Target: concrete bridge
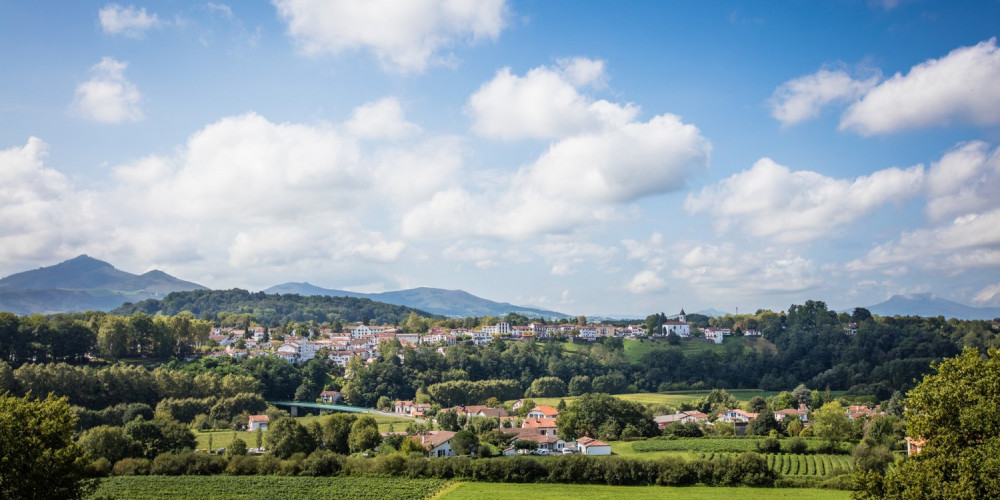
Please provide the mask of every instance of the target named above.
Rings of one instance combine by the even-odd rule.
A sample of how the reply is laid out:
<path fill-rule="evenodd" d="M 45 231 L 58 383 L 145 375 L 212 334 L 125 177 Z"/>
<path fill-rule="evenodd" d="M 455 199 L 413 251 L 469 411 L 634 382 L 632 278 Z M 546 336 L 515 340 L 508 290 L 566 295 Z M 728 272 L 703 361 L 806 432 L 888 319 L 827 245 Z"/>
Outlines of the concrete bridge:
<path fill-rule="evenodd" d="M 315 409 L 339 412 L 358 413 L 408 418 L 410 416 L 389 412 L 385 412 L 377 409 L 338 404 L 295 401 L 269 401 L 266 403 L 279 407 L 289 407 L 291 416 L 295 417 L 298 416 L 298 408 L 304 408 Z"/>

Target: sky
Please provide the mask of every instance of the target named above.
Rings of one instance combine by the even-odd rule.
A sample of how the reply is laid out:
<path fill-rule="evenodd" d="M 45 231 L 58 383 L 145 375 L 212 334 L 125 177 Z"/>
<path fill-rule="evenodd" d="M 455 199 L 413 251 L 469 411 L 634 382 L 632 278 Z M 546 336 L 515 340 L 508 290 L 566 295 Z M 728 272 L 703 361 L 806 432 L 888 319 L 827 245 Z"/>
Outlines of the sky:
<path fill-rule="evenodd" d="M 424 286 L 464 290 L 485 298 L 574 314 L 643 317 L 654 312 L 782 310 L 815 299 L 839 310 L 872 305 L 898 294 L 928 293 L 974 306 L 1000 306 L 1000 1 L 897 0 L 652 2 L 419 0 L 223 2 L 156 1 L 129 3 L 0 1 L 0 275 L 4 276 L 87 254 L 135 274 L 155 269 L 214 288 L 262 289 L 291 280 L 366 293 Z"/>

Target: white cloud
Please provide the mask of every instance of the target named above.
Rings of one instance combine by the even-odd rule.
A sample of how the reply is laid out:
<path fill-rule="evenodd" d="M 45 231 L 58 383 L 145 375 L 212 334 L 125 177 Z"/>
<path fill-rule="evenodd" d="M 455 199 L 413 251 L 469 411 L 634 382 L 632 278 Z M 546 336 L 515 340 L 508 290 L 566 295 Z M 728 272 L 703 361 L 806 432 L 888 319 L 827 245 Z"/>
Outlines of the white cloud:
<path fill-rule="evenodd" d="M 518 239 L 549 233 L 564 233 L 580 225 L 623 218 L 623 207 L 644 197 L 679 190 L 693 171 L 707 164 L 711 146 L 695 126 L 684 124 L 677 116 L 665 114 L 653 118 L 647 122 L 631 122 L 614 129 L 569 137 L 554 144 L 532 164 L 523 167 L 496 187 L 475 195 L 457 185 L 437 193 L 427 202 L 415 208 L 403 218 L 403 233 L 412 236 L 452 236 L 471 235 Z"/>
<path fill-rule="evenodd" d="M 664 291 L 667 288 L 665 280 L 659 276 L 657 272 L 652 270 L 645 270 L 638 273 L 626 284 L 624 288 L 631 293 L 636 294 L 644 294 Z"/>
<path fill-rule="evenodd" d="M 1000 266 L 1000 232 L 996 228 L 1000 227 L 1000 207 L 985 213 L 964 215 L 953 220 L 948 224 L 929 228 L 923 228 L 901 234 L 896 240 L 875 246 L 864 257 L 846 264 L 848 270 L 857 272 L 890 269 L 900 265 L 916 265 L 930 269 L 939 269 L 954 273 L 975 268 L 988 268 Z"/>
<path fill-rule="evenodd" d="M 574 274 L 577 266 L 586 263 L 593 269 L 603 267 L 611 258 L 617 254 L 617 249 L 613 247 L 607 247 L 592 243 L 558 238 L 551 238 L 546 242 L 535 246 L 532 250 L 543 257 L 547 264 L 551 266 L 550 273 L 556 276 L 566 276 Z"/>
<path fill-rule="evenodd" d="M 786 242 L 808 241 L 823 236 L 833 229 L 851 222 L 887 203 L 904 201 L 922 190 L 924 175 L 921 165 L 905 169 L 889 168 L 853 180 L 835 179 L 812 171 L 792 171 L 768 158 L 757 161 L 751 169 L 736 174 L 687 198 L 685 208 L 691 213 L 707 213 L 716 218 L 717 229 L 722 230 L 737 227 L 753 236 L 772 237 L 775 241 Z"/>
<path fill-rule="evenodd" d="M 87 232 L 92 226 L 93 216 L 89 194 L 76 192 L 68 179 L 57 171 L 46 167 L 43 161 L 47 154 L 47 146 L 43 141 L 32 136 L 23 147 L 14 147 L 0 151 L 0 249 L 0 263 L 6 264 L 68 257 L 76 254 L 80 245 L 85 244 Z"/>
<path fill-rule="evenodd" d="M 484 84 L 469 98 L 466 111 L 473 119 L 472 130 L 480 136 L 510 141 L 528 138 L 549 139 L 619 127 L 634 120 L 640 110 L 631 104 L 619 105 L 603 100 L 595 100 L 578 92 L 580 87 L 604 80 L 604 62 L 581 58 L 560 61 L 560 66 L 553 68 L 543 66 L 532 69 L 523 77 L 512 74 L 510 68 L 500 69 L 492 80 Z"/>
<path fill-rule="evenodd" d="M 355 109 L 352 118 L 345 124 L 346 128 L 351 135 L 364 139 L 381 139 L 398 140 L 413 136 L 421 132 L 421 128 L 417 125 L 406 120 L 401 104 L 396 97 L 387 97 L 378 101 L 366 104 Z"/>
<path fill-rule="evenodd" d="M 979 304 L 983 304 L 990 303 L 992 299 L 1000 296 L 1000 283 L 996 283 L 986 287 L 981 290 L 973 297 L 972 302 Z"/>
<path fill-rule="evenodd" d="M 865 80 L 856 80 L 844 71 L 823 69 L 813 74 L 804 76 L 785 82 L 776 89 L 770 100 L 772 116 L 784 125 L 792 125 L 816 117 L 824 106 L 833 103 L 854 101 L 878 83 L 878 76 Z"/>
<path fill-rule="evenodd" d="M 936 163 L 932 164 L 927 175 L 927 190 L 929 199 L 925 211 L 932 220 L 938 220 L 1000 207 L 1000 198 L 996 197 L 1000 189 L 1000 148 L 994 148 L 991 152 L 988 144 L 979 141 L 960 144 L 949 151 Z"/>
<path fill-rule="evenodd" d="M 72 110 L 81 117 L 103 123 L 119 123 L 129 121 L 134 122 L 142 120 L 144 116 L 140 108 L 141 95 L 135 86 L 125 78 L 124 74 L 127 64 L 105 56 L 100 62 L 91 68 L 92 79 L 77 85 L 75 99 L 72 105 Z"/>
<path fill-rule="evenodd" d="M 103 32 L 114 35 L 121 35 L 132 38 L 142 38 L 146 31 L 161 24 L 156 13 L 148 14 L 145 8 L 138 9 L 131 5 L 124 7 L 117 4 L 106 4 L 98 13 Z"/>
<path fill-rule="evenodd" d="M 385 69 L 400 72 L 421 72 L 430 65 L 442 63 L 442 51 L 458 44 L 483 39 L 496 39 L 505 26 L 506 0 L 490 0 L 474 2 L 447 0 L 371 0 L 366 2 L 315 0 L 272 0 L 280 16 L 287 24 L 289 34 L 298 42 L 305 53 L 316 56 L 326 53 L 336 55 L 346 51 L 366 50 L 373 53 Z"/>
<path fill-rule="evenodd" d="M 846 110 L 841 119 L 840 130 L 853 130 L 863 135 L 885 134 L 907 129 L 955 124 L 1000 125 L 1000 84 L 1000 55 L 994 38 L 970 47 L 961 47 L 938 59 L 932 59 L 911 68 L 907 75 L 897 74 L 875 87 Z"/>
<path fill-rule="evenodd" d="M 678 260 L 678 266 L 672 270 L 672 276 L 685 281 L 688 286 L 706 296 L 716 295 L 753 297 L 763 293 L 800 292 L 817 286 L 823 283 L 817 273 L 818 266 L 810 260 L 795 254 L 788 250 L 769 247 L 763 248 L 749 248 L 726 243 L 721 245 L 695 244 L 681 250 L 682 254 Z"/>

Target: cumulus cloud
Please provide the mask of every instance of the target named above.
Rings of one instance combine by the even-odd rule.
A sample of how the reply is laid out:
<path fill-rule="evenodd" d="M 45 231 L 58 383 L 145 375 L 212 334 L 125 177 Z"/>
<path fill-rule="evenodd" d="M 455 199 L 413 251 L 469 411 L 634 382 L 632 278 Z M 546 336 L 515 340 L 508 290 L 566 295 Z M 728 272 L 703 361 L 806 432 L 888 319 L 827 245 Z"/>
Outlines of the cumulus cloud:
<path fill-rule="evenodd" d="M 306 54 L 316 56 L 327 53 L 337 55 L 346 51 L 367 50 L 377 57 L 384 69 L 399 72 L 423 72 L 429 65 L 440 64 L 445 56 L 441 52 L 460 43 L 473 42 L 483 39 L 496 39 L 505 26 L 506 0 L 490 0 L 475 2 L 459 2 L 448 0 L 374 0 L 365 2 L 313 0 L 273 0 L 279 15 L 287 25 L 289 35 L 296 40 Z"/>
<path fill-rule="evenodd" d="M 140 107 L 141 95 L 135 86 L 125 78 L 124 72 L 128 64 L 105 56 L 100 62 L 91 68 L 91 79 L 77 85 L 75 99 L 71 108 L 77 115 L 90 120 L 105 123 L 119 123 L 129 121 L 134 122 L 142 120 L 144 116 Z"/>
<path fill-rule="evenodd" d="M 760 248 L 751 248 L 728 243 L 717 245 L 699 243 L 682 250 L 677 267 L 670 272 L 673 277 L 685 281 L 688 286 L 706 296 L 717 294 L 753 297 L 762 293 L 800 292 L 821 285 L 821 279 L 817 274 L 817 264 L 788 250 L 770 247 Z"/>
<path fill-rule="evenodd" d="M 5 264 L 37 259 L 51 259 L 64 257 L 73 252 L 83 240 L 92 221 L 91 200 L 87 193 L 77 192 L 67 178 L 59 172 L 43 165 L 47 152 L 47 144 L 35 137 L 31 137 L 23 147 L 14 147 L 0 151 L 0 249 L 0 262 Z"/>
<path fill-rule="evenodd" d="M 792 125 L 818 116 L 822 108 L 832 103 L 840 103 L 854 101 L 878 83 L 879 77 L 875 76 L 866 80 L 856 80 L 843 70 L 831 70 L 823 69 L 815 73 L 793 79 L 782 84 L 775 91 L 770 100 L 772 116 L 784 125 Z"/>
<path fill-rule="evenodd" d="M 640 109 L 630 104 L 620 105 L 603 100 L 595 100 L 580 93 L 579 88 L 605 80 L 604 62 L 582 58 L 561 60 L 557 67 L 542 66 L 531 70 L 524 76 L 513 75 L 510 68 L 500 69 L 492 80 L 481 86 L 469 99 L 466 110 L 473 120 L 472 130 L 480 136 L 508 141 L 528 138 L 551 139 L 587 132 L 596 132 L 621 126 L 634 120 Z"/>
<path fill-rule="evenodd" d="M 460 183 L 449 186 L 409 212 L 403 219 L 402 228 L 407 236 L 455 237 L 472 235 L 510 239 L 524 239 L 539 235 L 565 233 L 581 225 L 630 217 L 635 213 L 635 202 L 641 198 L 681 190 L 690 174 L 708 165 L 711 146 L 696 127 L 671 114 L 658 115 L 644 122 L 635 119 L 636 108 L 582 97 L 562 71 L 540 66 L 521 79 L 503 70 L 471 98 L 469 108 L 477 121 L 485 120 L 479 130 L 506 139 L 530 137 L 556 139 L 536 160 L 519 168 L 513 174 L 496 176 L 487 188 L 474 191 Z M 551 103 L 555 96 L 569 90 L 568 98 L 540 114 L 547 116 L 534 124 L 524 124 L 532 110 L 524 102 L 511 102 L 505 107 L 520 110 L 501 117 L 501 106 L 483 107 L 480 100 L 499 81 L 511 82 L 516 101 L 522 98 L 522 90 L 535 85 L 536 80 L 544 81 L 544 98 L 531 97 L 530 102 Z M 591 64 L 576 59 L 562 68 L 577 67 L 575 81 L 593 82 L 599 75 Z M 518 131 L 514 130 L 519 122 L 525 125 Z M 488 98 L 491 105 L 500 103 Z"/>
<path fill-rule="evenodd" d="M 686 198 L 685 207 L 689 213 L 706 213 L 716 218 L 716 226 L 720 230 L 738 227 L 749 235 L 770 237 L 779 242 L 796 242 L 812 240 L 824 235 L 834 228 L 845 225 L 887 203 L 903 201 L 919 193 L 923 188 L 924 172 L 921 166 L 902 169 L 893 167 L 851 180 L 833 178 L 811 171 L 793 171 L 766 157 L 755 163 L 751 169 L 738 173 Z"/>
<path fill-rule="evenodd" d="M 116 225 L 125 228 L 157 227 L 157 231 L 116 235 L 108 245 L 109 253 L 130 257 L 140 255 L 146 261 L 225 262 L 229 265 L 210 271 L 216 274 L 235 273 L 246 266 L 289 275 L 305 276 L 322 271 L 356 274 L 366 265 L 398 262 L 407 246 L 404 241 L 392 235 L 376 220 L 392 220 L 411 203 L 445 187 L 461 163 L 460 148 L 453 138 L 437 137 L 414 143 L 406 149 L 361 140 L 357 119 L 366 113 L 361 111 L 344 123 L 276 123 L 254 113 L 223 118 L 197 131 L 171 155 L 151 155 L 114 168 L 120 187 L 104 197 L 119 210 L 114 216 Z M 377 109 L 392 99 L 361 106 L 361 110 Z M 197 248 L 197 253 L 183 253 L 183 248 Z"/>
<path fill-rule="evenodd" d="M 115 35 L 121 35 L 132 38 L 142 38 L 146 31 L 161 24 L 156 13 L 147 14 L 146 9 L 130 5 L 126 7 L 112 3 L 104 6 L 99 12 L 99 19 L 104 33 Z"/>
<path fill-rule="evenodd" d="M 841 118 L 840 129 L 854 131 L 863 135 L 870 135 L 896 132 L 901 130 L 953 124 L 1000 125 L 1000 87 L 996 83 L 1000 78 L 1000 55 L 994 38 L 970 47 L 961 47 L 938 59 L 932 59 L 915 66 L 905 75 L 898 73 L 875 87 L 847 109 Z"/>
<path fill-rule="evenodd" d="M 944 270 L 953 274 L 975 268 L 995 268 L 1000 265 L 1000 232 L 995 229 L 1000 226 L 1000 208 L 983 213 L 971 214 L 958 217 L 946 224 L 904 232 L 896 240 L 877 245 L 864 256 L 847 264 L 846 268 L 851 271 L 890 270 L 900 266 L 915 265 L 923 268 Z"/>
<path fill-rule="evenodd" d="M 363 139 L 382 139 L 397 140 L 406 138 L 420 133 L 421 128 L 417 125 L 406 120 L 403 109 L 398 99 L 394 97 L 387 97 L 378 101 L 366 104 L 355 109 L 352 117 L 346 124 L 346 128 L 350 134 Z"/>
<path fill-rule="evenodd" d="M 657 272 L 652 270 L 643 270 L 636 274 L 630 281 L 626 283 L 624 288 L 631 293 L 636 294 L 644 294 L 664 291 L 667 287 L 666 282 L 663 278 L 659 276 Z"/>
<path fill-rule="evenodd" d="M 932 220 L 939 220 L 976 212 L 1000 206 L 1000 198 L 996 197 L 1000 189 L 1000 148 L 995 148 L 991 151 L 989 145 L 980 140 L 961 144 L 949 151 L 937 162 L 932 164 L 927 175 L 927 188 L 928 200 L 925 211 Z"/>

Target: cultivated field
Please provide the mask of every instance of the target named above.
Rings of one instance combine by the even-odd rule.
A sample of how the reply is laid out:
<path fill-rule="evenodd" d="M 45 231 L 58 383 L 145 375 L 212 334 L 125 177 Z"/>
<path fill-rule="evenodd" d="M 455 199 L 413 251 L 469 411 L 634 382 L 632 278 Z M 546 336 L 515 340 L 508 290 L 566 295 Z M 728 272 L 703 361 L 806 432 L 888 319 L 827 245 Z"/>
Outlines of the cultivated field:
<path fill-rule="evenodd" d="M 389 498 L 396 500 L 418 500 L 430 497 L 448 484 L 444 481 L 432 479 L 412 479 L 389 477 L 292 477 L 270 476 L 124 476 L 103 479 L 91 498 L 105 500 L 190 500 L 257 499 L 311 500 L 322 498 L 335 498 L 343 500 L 379 500 Z"/>
<path fill-rule="evenodd" d="M 512 498 L 521 499 L 572 500 L 615 500 L 625 498 L 632 500 L 713 500 L 723 498 L 743 498 L 759 500 L 846 500 L 850 498 L 850 492 L 844 491 L 796 488 L 784 489 L 740 488 L 715 487 L 605 486 L 555 484 L 504 484 L 463 482 L 442 491 L 435 500 L 508 500 Z"/>

